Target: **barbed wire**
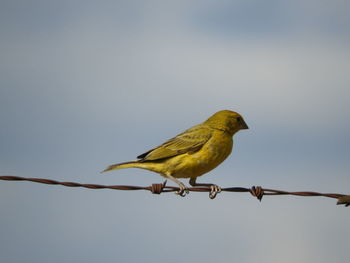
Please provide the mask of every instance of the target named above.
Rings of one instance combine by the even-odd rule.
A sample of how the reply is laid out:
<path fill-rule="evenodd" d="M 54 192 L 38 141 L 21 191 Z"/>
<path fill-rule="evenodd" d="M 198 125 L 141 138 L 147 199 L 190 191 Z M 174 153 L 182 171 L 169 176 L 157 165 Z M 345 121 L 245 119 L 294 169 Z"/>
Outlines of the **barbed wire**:
<path fill-rule="evenodd" d="M 158 194 L 168 192 L 174 192 L 180 189 L 177 187 L 171 186 L 167 186 L 165 181 L 160 184 L 153 184 L 149 186 L 141 186 L 119 185 L 111 185 L 89 184 L 85 184 L 73 182 L 63 182 L 49 179 L 39 178 L 30 178 L 15 176 L 11 176 L 0 176 L 0 180 L 13 181 L 28 181 L 38 183 L 53 185 L 60 185 L 68 187 L 81 187 L 91 189 L 101 189 L 124 190 L 147 190 L 154 194 Z M 250 188 L 240 187 L 235 187 L 221 188 L 221 191 L 226 192 L 249 192 L 260 201 L 261 201 L 264 195 L 282 195 L 305 196 L 319 196 L 331 198 L 338 199 L 337 205 L 345 205 L 346 207 L 350 205 L 350 195 L 341 194 L 335 193 L 324 193 L 305 191 L 292 192 L 286 191 L 263 188 L 260 186 L 254 186 Z M 200 192 L 209 192 L 212 190 L 207 187 L 189 187 L 187 191 Z M 216 194 L 211 197 L 215 198 Z"/>

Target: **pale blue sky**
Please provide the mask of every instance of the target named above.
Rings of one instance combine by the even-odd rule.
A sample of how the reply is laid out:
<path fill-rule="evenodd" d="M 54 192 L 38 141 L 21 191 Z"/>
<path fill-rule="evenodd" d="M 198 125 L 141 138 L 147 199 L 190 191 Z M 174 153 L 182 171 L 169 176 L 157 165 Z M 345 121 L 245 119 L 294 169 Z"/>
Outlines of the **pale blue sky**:
<path fill-rule="evenodd" d="M 0 174 L 45 178 L 86 183 L 146 185 L 164 181 L 159 175 L 134 169 L 98 174 L 108 164 L 129 160 L 189 127 L 203 121 L 218 109 L 236 110 L 244 116 L 250 129 L 236 134 L 233 154 L 218 168 L 201 178 L 198 182 L 214 182 L 222 186 L 250 186 L 255 185 L 286 190 L 307 190 L 350 193 L 349 85 L 350 81 L 350 7 L 348 1 L 197 1 L 11 1 L 0 2 Z M 347 260 L 349 209 L 335 205 L 335 200 L 322 198 L 266 197 L 259 203 L 247 194 L 222 193 L 213 201 L 206 194 L 192 193 L 184 198 L 171 194 L 155 195 L 145 192 L 75 189 L 22 182 L 0 182 L 0 253 L 2 262 L 149 262 L 177 262 L 183 260 L 190 262 L 254 262 L 343 262 Z"/>

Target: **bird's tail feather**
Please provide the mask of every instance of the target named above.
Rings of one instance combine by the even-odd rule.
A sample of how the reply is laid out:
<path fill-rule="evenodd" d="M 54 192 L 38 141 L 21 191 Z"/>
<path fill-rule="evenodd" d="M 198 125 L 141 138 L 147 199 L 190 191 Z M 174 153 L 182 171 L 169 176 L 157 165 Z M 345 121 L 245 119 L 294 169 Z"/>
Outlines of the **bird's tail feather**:
<path fill-rule="evenodd" d="M 113 170 L 124 169 L 124 168 L 137 167 L 137 165 L 135 165 L 139 163 L 139 161 L 128 161 L 130 162 L 125 162 L 111 165 L 106 168 L 105 170 L 101 171 L 101 173 Z"/>

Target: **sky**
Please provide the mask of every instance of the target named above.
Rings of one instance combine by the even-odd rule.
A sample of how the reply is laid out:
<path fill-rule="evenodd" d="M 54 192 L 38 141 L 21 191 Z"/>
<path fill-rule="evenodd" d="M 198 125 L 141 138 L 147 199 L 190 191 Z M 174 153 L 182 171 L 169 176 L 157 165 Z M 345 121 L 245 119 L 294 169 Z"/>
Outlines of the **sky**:
<path fill-rule="evenodd" d="M 233 154 L 221 165 L 197 181 L 215 183 L 223 187 L 260 185 L 267 188 L 295 191 L 304 190 L 350 194 L 350 126 L 349 122 L 350 44 L 350 3 L 342 0 L 268 1 L 181 0 L 175 1 L 82 1 L 4 0 L 0 4 L 0 175 L 46 178 L 61 181 L 117 185 L 139 185 L 146 186 L 165 181 L 161 176 L 144 170 L 130 169 L 99 174 L 107 165 L 130 160 L 188 128 L 205 120 L 218 110 L 227 109 L 236 111 L 243 115 L 250 129 L 236 133 Z M 265 196 L 261 202 L 244 193 L 221 193 L 213 201 L 204 193 L 191 193 L 183 198 L 171 193 L 155 195 L 142 191 L 93 190 L 19 182 L 0 181 L 0 251 L 2 262 L 116 262 L 176 262 L 183 260 L 190 262 L 254 262 L 344 262 L 348 259 L 349 209 L 335 204 L 337 200 L 319 197 L 306 198 L 282 196 L 276 197 Z"/>

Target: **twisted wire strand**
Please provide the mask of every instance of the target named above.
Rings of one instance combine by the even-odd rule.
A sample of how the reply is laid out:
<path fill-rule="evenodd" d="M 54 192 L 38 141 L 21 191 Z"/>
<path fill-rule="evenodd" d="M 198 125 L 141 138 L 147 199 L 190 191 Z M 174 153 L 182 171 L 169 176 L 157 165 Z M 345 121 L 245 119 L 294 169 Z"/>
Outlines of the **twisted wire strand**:
<path fill-rule="evenodd" d="M 39 178 L 30 178 L 15 176 L 11 176 L 0 176 L 0 180 L 13 181 L 28 181 L 38 183 L 53 185 L 60 185 L 68 187 L 81 187 L 91 189 L 101 189 L 124 190 L 147 190 L 155 194 L 159 194 L 163 192 L 174 192 L 179 190 L 179 187 L 167 186 L 165 181 L 160 184 L 153 184 L 150 186 L 141 186 L 119 185 L 111 185 L 89 184 L 85 184 L 73 182 L 63 182 L 49 179 Z M 350 195 L 341 194 L 335 193 L 324 193 L 305 191 L 292 192 L 272 189 L 264 188 L 260 186 L 254 186 L 250 188 L 238 187 L 234 187 L 222 188 L 221 191 L 226 192 L 249 192 L 261 202 L 263 195 L 283 195 L 306 196 L 319 196 L 331 198 L 338 199 L 337 205 L 341 205 L 350 206 Z M 212 190 L 207 187 L 189 187 L 188 190 L 195 192 L 209 192 Z"/>

